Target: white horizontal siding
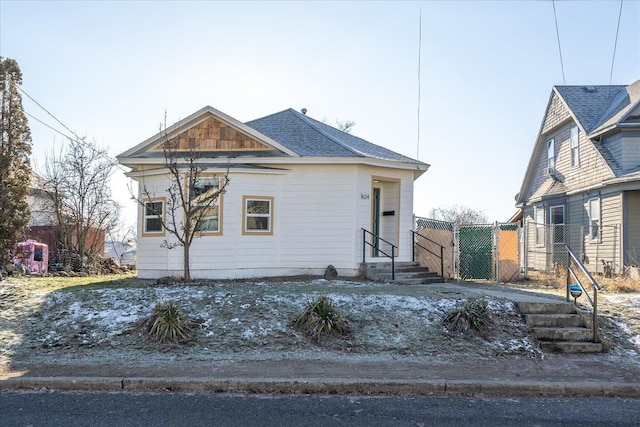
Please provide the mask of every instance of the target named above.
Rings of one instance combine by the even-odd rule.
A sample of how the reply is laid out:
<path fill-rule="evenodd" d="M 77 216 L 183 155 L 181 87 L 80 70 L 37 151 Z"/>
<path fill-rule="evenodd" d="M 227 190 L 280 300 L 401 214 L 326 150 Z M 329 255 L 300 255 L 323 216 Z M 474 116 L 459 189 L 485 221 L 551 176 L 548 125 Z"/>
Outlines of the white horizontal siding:
<path fill-rule="evenodd" d="M 323 272 L 327 265 L 333 264 L 341 275 L 355 275 L 362 256 L 362 228 L 371 229 L 371 188 L 373 175 L 402 180 L 399 186 L 401 207 L 393 206 L 400 224 L 400 246 L 404 245 L 403 255 L 410 257 L 409 231 L 413 225 L 413 172 L 349 165 L 318 166 L 308 165 L 297 166 L 283 165 L 288 171 L 281 174 L 230 173 L 230 182 L 222 201 L 222 234 L 218 236 L 204 236 L 193 240 L 190 261 L 192 276 L 217 278 L 252 277 L 286 274 L 314 274 Z M 182 261 L 182 247 L 169 251 L 158 247 L 163 239 L 139 236 L 139 274 L 143 277 L 156 277 L 173 272 L 181 275 Z M 242 196 L 273 197 L 273 235 L 242 235 Z M 154 184 L 154 189 L 167 188 L 166 184 L 157 180 L 146 185 Z"/>

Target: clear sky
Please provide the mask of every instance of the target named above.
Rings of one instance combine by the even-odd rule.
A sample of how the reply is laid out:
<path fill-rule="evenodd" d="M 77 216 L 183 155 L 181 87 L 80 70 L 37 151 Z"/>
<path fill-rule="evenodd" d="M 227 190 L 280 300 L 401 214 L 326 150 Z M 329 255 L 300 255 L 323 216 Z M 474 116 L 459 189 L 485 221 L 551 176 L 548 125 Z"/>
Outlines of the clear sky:
<path fill-rule="evenodd" d="M 114 156 L 156 134 L 166 111 L 169 125 L 208 104 L 243 122 L 287 109 L 307 108 L 309 116 L 332 123 L 337 119 L 356 121 L 352 134 L 432 165 L 416 182 L 414 212 L 427 217 L 432 208 L 464 205 L 485 213 L 491 221 L 508 219 L 515 212 L 514 197 L 519 190 L 553 85 L 631 84 L 640 78 L 640 1 L 624 0 L 616 46 L 620 1 L 555 1 L 564 77 L 557 39 L 552 1 L 434 1 L 418 2 L 352 1 L 220 2 L 12 1 L 0 0 L 0 56 L 16 59 L 23 72 L 23 89 L 74 132 L 107 147 Z M 65 142 L 61 135 L 30 118 L 34 160 L 41 165 L 44 155 Z M 124 174 L 119 170 L 114 178 L 114 197 L 126 206 L 124 220 L 134 224 L 136 210 L 128 192 Z M 69 133 L 28 98 L 23 96 L 24 110 L 60 131 Z M 422 17 L 422 42 L 419 50 L 420 13 Z"/>

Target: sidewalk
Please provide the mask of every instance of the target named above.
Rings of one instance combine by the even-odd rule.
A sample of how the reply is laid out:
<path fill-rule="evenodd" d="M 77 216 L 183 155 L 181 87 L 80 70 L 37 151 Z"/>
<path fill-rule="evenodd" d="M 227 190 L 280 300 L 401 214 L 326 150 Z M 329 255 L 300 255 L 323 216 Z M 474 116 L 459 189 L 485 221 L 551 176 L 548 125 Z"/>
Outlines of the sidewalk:
<path fill-rule="evenodd" d="M 305 360 L 293 358 L 273 360 L 218 360 L 214 361 L 186 360 L 149 365 L 140 360 L 127 365 L 103 363 L 89 364 L 80 357 L 74 364 L 42 363 L 35 364 L 25 361 L 0 371 L 0 389 L 29 389 L 46 388 L 70 390 L 191 391 L 269 393 L 374 394 L 455 395 L 470 394 L 503 395 L 598 396 L 619 396 L 640 398 L 640 363 L 632 360 L 627 363 L 608 358 L 606 353 L 598 354 L 547 354 L 541 359 L 527 358 L 483 360 L 461 354 L 453 360 L 442 361 L 438 358 L 415 361 L 408 357 L 354 356 L 352 360 Z M 490 286 L 468 286 L 457 284 L 438 284 L 453 291 L 507 298 L 517 301 L 563 302 L 556 297 L 518 291 L 500 290 Z"/>

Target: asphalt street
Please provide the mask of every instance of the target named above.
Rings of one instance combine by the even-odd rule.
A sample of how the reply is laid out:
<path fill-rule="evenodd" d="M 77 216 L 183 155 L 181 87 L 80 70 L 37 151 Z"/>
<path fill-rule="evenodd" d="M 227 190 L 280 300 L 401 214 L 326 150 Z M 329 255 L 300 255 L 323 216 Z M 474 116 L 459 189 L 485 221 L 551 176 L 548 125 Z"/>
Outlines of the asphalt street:
<path fill-rule="evenodd" d="M 640 399 L 616 398 L 489 397 L 413 396 L 388 396 L 268 395 L 197 393 L 60 392 L 43 390 L 39 391 L 0 391 L 0 425 L 5 426 L 212 426 L 342 426 L 461 426 L 638 426 L 640 419 Z"/>

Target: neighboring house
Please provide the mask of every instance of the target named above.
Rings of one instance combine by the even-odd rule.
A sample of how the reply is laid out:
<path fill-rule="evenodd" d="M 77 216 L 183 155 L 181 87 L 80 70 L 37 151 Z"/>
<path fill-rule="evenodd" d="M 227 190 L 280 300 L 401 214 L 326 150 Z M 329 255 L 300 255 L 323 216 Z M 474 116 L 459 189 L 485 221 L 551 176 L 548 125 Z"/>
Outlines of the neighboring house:
<path fill-rule="evenodd" d="M 25 239 L 31 239 L 48 245 L 49 251 L 49 260 L 52 262 L 57 262 L 59 246 L 59 236 L 54 205 L 50 197 L 47 193 L 48 186 L 45 179 L 32 170 L 27 201 L 31 213 L 27 228 L 25 231 Z M 105 231 L 101 229 L 93 228 L 87 233 L 86 241 L 89 246 L 95 246 L 93 242 L 104 242 Z M 97 254 L 104 255 L 104 248 L 101 246 L 96 249 Z M 77 237 L 72 237 L 72 242 L 78 242 Z"/>
<path fill-rule="evenodd" d="M 566 244 L 571 246 L 580 256 L 590 271 L 620 273 L 624 266 L 637 264 L 640 253 L 640 80 L 628 86 L 555 86 L 552 91 L 540 130 L 516 202 L 522 214 L 526 234 L 524 263 L 531 269 L 548 269 L 555 264 L 566 264 L 566 253 L 561 248 Z"/>
<path fill-rule="evenodd" d="M 398 246 L 395 257 L 399 261 L 410 261 L 412 256 L 413 202 L 413 183 L 430 166 L 329 126 L 291 109 L 244 123 L 208 106 L 167 129 L 168 137 L 178 137 L 178 145 L 186 150 L 190 146 L 198 147 L 201 165 L 206 167 L 203 188 L 218 184 L 217 178 L 228 172 L 230 181 L 203 226 L 207 231 L 192 243 L 190 262 L 192 278 L 241 278 L 323 273 L 327 265 L 333 265 L 342 276 L 356 276 L 363 257 L 363 228 Z M 166 216 L 166 201 L 169 179 L 164 166 L 164 133 L 159 133 L 118 156 L 119 162 L 133 170 L 127 174 L 139 183 L 139 197 L 144 198 L 143 186 L 150 190 L 152 197 L 139 212 L 136 264 L 139 276 L 145 278 L 182 274 L 182 250 L 166 250 L 160 246 L 164 240 L 175 241 L 161 226 L 153 213 L 155 209 Z M 366 262 L 390 261 L 372 247 L 364 250 Z M 368 238 L 378 249 L 390 252 L 390 247 L 382 241 Z"/>

